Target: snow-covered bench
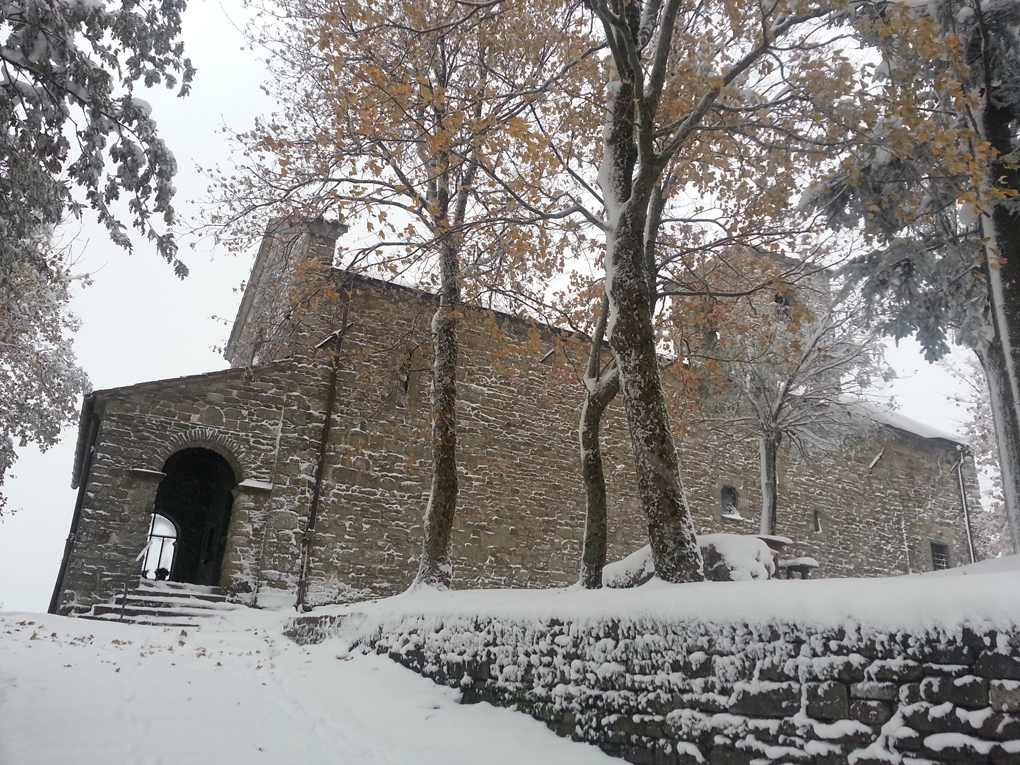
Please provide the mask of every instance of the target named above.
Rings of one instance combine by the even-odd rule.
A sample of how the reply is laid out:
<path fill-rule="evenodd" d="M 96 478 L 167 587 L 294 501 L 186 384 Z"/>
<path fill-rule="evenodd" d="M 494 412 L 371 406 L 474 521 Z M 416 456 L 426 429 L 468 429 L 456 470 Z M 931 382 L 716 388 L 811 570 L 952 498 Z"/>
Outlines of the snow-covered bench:
<path fill-rule="evenodd" d="M 812 569 L 819 567 L 818 561 L 810 557 L 802 557 L 783 560 L 777 562 L 778 571 L 782 574 L 782 578 L 790 579 L 794 573 L 799 574 L 799 578 L 803 579 L 807 579 Z"/>

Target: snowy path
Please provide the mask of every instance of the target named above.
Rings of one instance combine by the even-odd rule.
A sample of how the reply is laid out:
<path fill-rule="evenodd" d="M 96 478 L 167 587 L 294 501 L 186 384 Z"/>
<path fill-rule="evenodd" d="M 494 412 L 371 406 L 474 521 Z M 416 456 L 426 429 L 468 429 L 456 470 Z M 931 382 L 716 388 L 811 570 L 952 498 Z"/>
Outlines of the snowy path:
<path fill-rule="evenodd" d="M 302 648 L 279 636 L 280 616 L 247 612 L 221 624 L 181 635 L 180 630 L 100 623 L 36 614 L 0 614 L 0 764 L 5 765 L 207 765 L 257 764 L 426 765 L 552 763 L 566 765 L 617 762 L 590 746 L 567 742 L 527 716 L 485 705 L 461 706 L 456 692 L 436 685 L 382 658 L 357 654 L 337 658 L 338 642 Z"/>

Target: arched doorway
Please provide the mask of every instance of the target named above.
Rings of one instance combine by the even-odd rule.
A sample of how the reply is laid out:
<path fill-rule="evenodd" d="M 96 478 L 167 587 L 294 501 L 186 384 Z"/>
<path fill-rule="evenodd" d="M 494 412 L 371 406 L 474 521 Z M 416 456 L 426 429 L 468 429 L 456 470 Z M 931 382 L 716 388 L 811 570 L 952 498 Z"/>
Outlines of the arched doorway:
<path fill-rule="evenodd" d="M 232 491 L 238 480 L 234 470 L 223 456 L 209 449 L 193 447 L 176 452 L 166 462 L 162 471 L 167 475 L 161 482 L 157 491 L 154 512 L 171 520 L 177 529 L 176 547 L 170 579 L 174 581 L 205 585 L 219 585 L 233 500 Z"/>

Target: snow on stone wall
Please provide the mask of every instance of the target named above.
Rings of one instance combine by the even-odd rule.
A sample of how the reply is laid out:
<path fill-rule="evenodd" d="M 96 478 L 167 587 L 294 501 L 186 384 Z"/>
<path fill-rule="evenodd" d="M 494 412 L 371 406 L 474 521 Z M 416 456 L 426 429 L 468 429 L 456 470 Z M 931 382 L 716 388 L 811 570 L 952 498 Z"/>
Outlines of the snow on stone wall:
<path fill-rule="evenodd" d="M 428 615 L 417 618 L 408 616 L 363 640 L 367 646 L 440 683 L 462 689 L 465 703 L 484 701 L 529 712 L 562 735 L 593 743 L 630 762 L 657 765 L 800 763 L 865 765 L 910 762 L 995 765 L 1020 762 L 1020 635 L 970 628 L 882 632 L 853 626 L 830 628 L 789 623 L 749 624 L 610 617 L 596 622 Z"/>

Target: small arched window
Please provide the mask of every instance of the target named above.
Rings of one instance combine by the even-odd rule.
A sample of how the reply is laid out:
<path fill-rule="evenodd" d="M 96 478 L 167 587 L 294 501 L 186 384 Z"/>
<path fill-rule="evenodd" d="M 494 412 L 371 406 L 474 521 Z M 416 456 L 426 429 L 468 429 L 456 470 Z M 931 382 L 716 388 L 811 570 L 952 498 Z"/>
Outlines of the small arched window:
<path fill-rule="evenodd" d="M 788 287 L 779 289 L 774 297 L 774 301 L 777 308 L 778 315 L 783 318 L 789 318 L 793 297 Z"/>
<path fill-rule="evenodd" d="M 739 496 L 735 487 L 729 486 L 723 486 L 720 491 L 720 514 L 724 517 L 737 518 L 741 518 L 739 510 Z"/>
<path fill-rule="evenodd" d="M 397 371 L 394 398 L 395 405 L 399 408 L 407 408 L 409 399 L 411 375 L 410 357 L 408 357 Z"/>

